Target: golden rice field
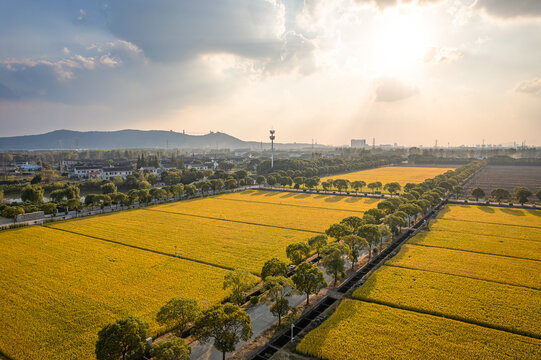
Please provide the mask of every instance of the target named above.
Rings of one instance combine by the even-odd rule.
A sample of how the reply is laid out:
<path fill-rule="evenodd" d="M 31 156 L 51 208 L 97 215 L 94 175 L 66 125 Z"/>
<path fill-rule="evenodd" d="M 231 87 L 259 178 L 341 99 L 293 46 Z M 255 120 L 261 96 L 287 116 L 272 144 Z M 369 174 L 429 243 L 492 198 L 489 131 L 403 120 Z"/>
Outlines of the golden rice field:
<path fill-rule="evenodd" d="M 438 272 L 470 277 L 478 279 L 498 282 L 502 282 L 508 284 L 530 287 L 541 290 L 541 262 L 537 261 L 504 257 L 440 248 L 420 246 L 405 244 L 397 255 L 390 259 L 386 264 L 409 268 Z"/>
<path fill-rule="evenodd" d="M 290 205 L 294 207 L 306 207 L 318 209 L 324 209 L 339 210 L 351 212 L 363 212 L 378 205 L 379 199 L 355 197 L 341 196 L 325 194 L 315 194 L 303 193 L 256 190 L 247 190 L 245 191 L 215 196 L 215 199 L 255 203 Z"/>
<path fill-rule="evenodd" d="M 296 200 L 297 204 L 285 204 L 266 202 L 256 202 L 251 195 L 241 193 L 233 201 L 229 195 L 177 202 L 148 208 L 150 210 L 193 215 L 205 217 L 266 225 L 311 231 L 323 232 L 333 223 L 340 222 L 343 218 L 353 215 L 362 216 L 363 211 L 375 207 L 377 201 L 366 202 L 366 198 L 352 198 L 357 200 L 351 208 L 356 209 L 335 209 L 339 202 L 331 202 L 325 207 L 308 205 L 312 203 L 306 199 Z M 340 200 L 345 197 L 339 196 L 327 196 Z M 279 195 L 284 195 L 284 193 L 273 192 Z"/>
<path fill-rule="evenodd" d="M 443 274 L 386 266 L 382 266 L 360 287 L 353 294 L 354 298 L 393 306 L 442 316 L 506 330 L 525 335 L 541 338 L 541 294 L 538 290 Z"/>
<path fill-rule="evenodd" d="M 227 268 L 244 268 L 255 273 L 259 273 L 264 262 L 273 257 L 277 257 L 286 261 L 285 249 L 289 243 L 304 241 L 316 234 L 307 232 L 207 219 L 150 210 L 133 210 L 108 215 L 98 216 L 52 224 L 51 228 L 60 229 L 122 243 L 162 252 L 169 254 L 174 254 L 175 250 L 182 251 L 182 257 L 192 259 Z"/>
<path fill-rule="evenodd" d="M 505 225 L 512 225 L 530 227 L 536 227 L 541 229 L 541 211 L 537 210 L 493 207 L 468 205 L 449 205 L 438 214 L 438 218 L 443 218 L 449 220 L 459 220 Z"/>
<path fill-rule="evenodd" d="M 427 231 L 419 234 L 409 240 L 410 244 L 422 245 L 477 252 L 537 260 L 541 260 L 541 241 L 522 240 L 518 239 L 500 237 L 443 231 Z"/>
<path fill-rule="evenodd" d="M 541 227 L 534 227 L 538 224 L 536 216 L 528 216 L 530 226 L 519 226 L 511 224 L 492 222 L 475 222 L 476 218 L 472 216 L 471 220 L 455 219 L 449 219 L 445 217 L 432 220 L 429 225 L 431 230 L 453 232 L 461 234 L 474 235 L 482 235 L 500 238 L 504 238 L 519 239 L 535 241 L 541 241 Z M 509 219 L 506 221 L 513 221 Z"/>
<path fill-rule="evenodd" d="M 395 166 L 391 167 L 384 167 L 331 176 L 322 178 L 321 181 L 325 181 L 329 179 L 345 179 L 351 182 L 361 180 L 367 183 L 378 181 L 382 182 L 384 184 L 391 182 L 398 182 L 403 186 L 409 183 L 420 183 L 429 178 L 433 178 L 438 175 L 442 174 L 449 170 L 453 170 L 455 168 L 431 167 L 406 167 Z M 362 190 L 369 190 L 366 187 Z"/>
<path fill-rule="evenodd" d="M 539 359 L 541 355 L 541 340 L 443 318 L 356 300 L 344 299 L 331 317 L 316 329 L 307 334 L 297 347 L 297 351 L 310 356 L 332 360 L 371 359 L 454 359 L 458 360 L 469 359 L 517 359 L 517 354 L 522 359 Z"/>
<path fill-rule="evenodd" d="M 105 325 L 123 316 L 136 315 L 149 322 L 151 333 L 160 329 L 154 321 L 155 316 L 160 307 L 172 297 L 187 297 L 197 299 L 202 307 L 206 298 L 212 304 L 220 301 L 228 294 L 222 290 L 223 277 L 227 274 L 226 270 L 109 243 L 44 227 L 34 227 L 0 232 L 0 297 L 1 301 L 0 322 L 0 352 L 14 359 L 93 359 L 97 332 Z"/>

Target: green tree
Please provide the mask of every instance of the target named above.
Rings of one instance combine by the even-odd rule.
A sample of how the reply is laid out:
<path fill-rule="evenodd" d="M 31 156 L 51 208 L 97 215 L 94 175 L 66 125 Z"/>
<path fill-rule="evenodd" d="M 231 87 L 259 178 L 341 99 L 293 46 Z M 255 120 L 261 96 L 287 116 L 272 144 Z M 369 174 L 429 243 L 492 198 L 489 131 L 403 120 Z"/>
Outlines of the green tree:
<path fill-rule="evenodd" d="M 256 177 L 256 182 L 258 185 L 262 185 L 265 184 L 266 180 L 264 176 L 260 175 Z"/>
<path fill-rule="evenodd" d="M 271 302 L 274 304 L 270 307 L 275 309 L 274 315 L 279 317 L 279 326 L 281 323 L 281 316 L 285 314 L 289 311 L 289 307 L 284 305 L 285 296 L 288 296 L 295 287 L 293 280 L 284 276 L 268 276 L 265 280 L 262 287 L 263 295 L 267 301 Z"/>
<path fill-rule="evenodd" d="M 291 244 L 286 247 L 286 255 L 291 261 L 295 265 L 299 264 L 307 258 L 310 253 L 310 248 L 308 244 L 303 242 L 299 242 Z"/>
<path fill-rule="evenodd" d="M 401 185 L 397 182 L 393 182 L 385 184 L 384 189 L 385 190 L 389 192 L 392 196 L 395 192 L 396 193 L 401 190 Z"/>
<path fill-rule="evenodd" d="M 479 201 L 479 198 L 483 198 L 485 197 L 485 193 L 481 188 L 477 187 L 478 188 L 474 188 L 471 193 L 476 199 L 476 201 Z"/>
<path fill-rule="evenodd" d="M 172 330 L 180 337 L 188 328 L 188 325 L 194 323 L 200 315 L 200 309 L 197 300 L 184 298 L 172 298 L 160 309 L 156 317 L 156 320 L 158 324 L 166 326 Z"/>
<path fill-rule="evenodd" d="M 410 224 L 410 217 L 415 217 L 417 214 L 422 212 L 422 210 L 418 205 L 411 203 L 407 203 L 399 206 L 398 210 L 404 212 L 408 215 L 408 227 Z"/>
<path fill-rule="evenodd" d="M 373 247 L 377 246 L 377 244 L 380 240 L 381 236 L 380 228 L 374 224 L 365 224 L 360 227 L 357 232 L 357 235 L 365 239 L 369 246 L 369 257 L 372 258 L 372 251 Z"/>
<path fill-rule="evenodd" d="M 524 187 L 516 187 L 514 190 L 515 197 L 516 197 L 519 202 L 523 206 L 525 202 L 529 201 L 528 200 L 528 197 L 532 196 L 533 194 L 528 188 Z"/>
<path fill-rule="evenodd" d="M 315 236 L 308 239 L 308 244 L 313 251 L 314 249 L 317 253 L 318 257 L 320 256 L 320 251 L 323 247 L 327 245 L 327 241 L 328 239 L 326 235 L 321 234 Z"/>
<path fill-rule="evenodd" d="M 4 192 L 2 187 L 0 185 L 0 202 L 3 200 Z"/>
<path fill-rule="evenodd" d="M 191 348 L 186 344 L 184 339 L 177 337 L 173 337 L 173 338 L 163 341 L 155 345 L 152 349 L 152 358 L 155 360 L 189 360 L 191 351 Z"/>
<path fill-rule="evenodd" d="M 380 231 L 380 252 L 383 247 L 383 238 L 386 237 L 393 235 L 391 233 L 391 232 L 390 228 L 385 224 L 379 224 L 378 227 Z"/>
<path fill-rule="evenodd" d="M 148 330 L 148 324 L 137 317 L 127 317 L 121 319 L 114 323 L 106 325 L 98 333 L 98 338 L 95 349 L 95 352 L 97 360 L 118 360 L 120 356 L 124 360 L 127 359 L 128 354 L 140 355 L 144 352 Z"/>
<path fill-rule="evenodd" d="M 328 236 L 334 238 L 338 240 L 344 236 L 351 234 L 353 230 L 348 226 L 344 224 L 332 224 L 325 232 Z"/>
<path fill-rule="evenodd" d="M 453 191 L 455 194 L 458 199 L 462 194 L 464 192 L 464 188 L 460 185 L 457 185 L 453 187 Z"/>
<path fill-rule="evenodd" d="M 56 204 L 51 202 L 47 203 L 45 203 L 41 206 L 41 210 L 44 211 L 45 214 L 55 214 L 57 210 Z"/>
<path fill-rule="evenodd" d="M 319 291 L 327 286 L 323 273 L 315 264 L 306 262 L 299 265 L 296 270 L 292 277 L 293 282 L 297 291 L 306 294 L 307 306 L 309 303 L 309 297 L 311 294 L 315 294 L 319 293 Z"/>
<path fill-rule="evenodd" d="M 247 270 L 243 269 L 238 269 L 228 273 L 224 278 L 223 288 L 224 290 L 230 288 L 232 292 L 231 297 L 232 302 L 239 305 L 243 303 L 245 299 L 245 292 L 251 289 L 258 281 L 256 277 Z"/>
<path fill-rule="evenodd" d="M 194 328 L 194 334 L 197 339 L 203 343 L 210 341 L 210 339 L 214 339 L 214 347 L 218 350 L 222 352 L 224 360 L 226 352 L 231 352 L 235 350 L 235 345 L 241 340 L 247 341 L 252 335 L 251 317 L 243 311 L 239 306 L 231 304 L 218 304 L 203 313 L 203 314 L 196 322 Z"/>
<path fill-rule="evenodd" d="M 359 257 L 363 250 L 367 249 L 368 245 L 367 241 L 363 238 L 356 235 L 349 235 L 342 238 L 343 243 L 348 246 L 349 250 L 352 269 L 357 262 Z"/>
<path fill-rule="evenodd" d="M 286 264 L 282 261 L 276 258 L 272 258 L 266 262 L 265 263 L 262 268 L 261 275 L 262 280 L 264 280 L 269 276 L 286 276 L 287 274 L 287 268 Z"/>
<path fill-rule="evenodd" d="M 343 189 L 347 190 L 349 185 L 349 181 L 348 180 L 340 179 L 336 179 L 338 180 L 334 180 L 334 185 L 340 193 Z"/>
<path fill-rule="evenodd" d="M 366 214 L 374 216 L 374 217 L 378 223 L 379 223 L 382 218 L 386 215 L 385 211 L 377 208 L 372 208 L 368 210 L 364 213 Z"/>
<path fill-rule="evenodd" d="M 216 193 L 216 191 L 223 189 L 225 185 L 224 181 L 221 179 L 212 179 L 210 183 L 211 183 L 211 187 L 214 193 Z"/>
<path fill-rule="evenodd" d="M 12 218 L 14 221 L 15 224 L 18 215 L 21 215 L 25 213 L 25 211 L 22 207 L 16 206 L 6 206 L 2 211 L 2 216 L 8 218 Z"/>
<path fill-rule="evenodd" d="M 345 263 L 344 256 L 349 256 L 349 249 L 346 244 L 336 243 L 332 243 L 325 247 L 322 251 L 322 266 L 326 269 L 327 273 L 332 274 L 334 279 L 334 286 L 336 286 L 338 280 L 345 272 Z"/>
<path fill-rule="evenodd" d="M 364 223 L 363 222 L 362 219 L 356 216 L 350 216 L 348 217 L 343 219 L 340 223 L 345 225 L 352 229 L 354 231 L 360 226 Z"/>
<path fill-rule="evenodd" d="M 362 192 L 362 188 L 367 185 L 366 184 L 364 181 L 358 180 L 360 181 L 355 181 L 351 182 L 351 187 L 358 193 L 360 189 Z"/>
<path fill-rule="evenodd" d="M 291 308 L 288 301 L 285 297 L 280 296 L 270 307 L 270 311 L 273 315 L 278 317 L 278 324 L 280 327 L 281 323 L 281 318 L 288 313 Z"/>
<path fill-rule="evenodd" d="M 76 215 L 78 215 L 78 210 L 79 212 L 82 206 L 82 205 L 81 201 L 77 198 L 72 198 L 67 201 L 67 206 L 69 210 L 74 210 L 76 211 Z"/>
<path fill-rule="evenodd" d="M 510 195 L 508 191 L 502 188 L 498 188 L 491 191 L 491 196 L 494 197 L 497 202 L 501 204 L 502 200 L 510 199 L 509 198 Z"/>
<path fill-rule="evenodd" d="M 23 189 L 21 193 L 21 197 L 22 201 L 28 201 L 34 203 L 39 203 L 43 202 L 43 199 L 44 191 L 42 187 L 38 185 L 28 185 L 23 188 Z"/>
<path fill-rule="evenodd" d="M 49 195 L 49 197 L 52 201 L 57 202 L 57 203 L 62 201 L 64 199 L 65 195 L 65 190 L 63 189 L 59 189 L 52 191 Z"/>
<path fill-rule="evenodd" d="M 373 193 L 374 191 L 377 187 L 378 186 L 377 182 L 370 182 L 372 183 L 368 183 L 367 186 Z"/>
<path fill-rule="evenodd" d="M 388 225 L 392 232 L 396 235 L 400 232 L 401 228 L 402 227 L 406 225 L 406 221 L 401 217 L 394 214 L 384 219 L 384 224 Z"/>
<path fill-rule="evenodd" d="M 540 202 L 541 200 L 541 190 L 538 190 L 536 194 L 536 196 Z M 1 196 L 0 199 L 1 201 Z"/>
<path fill-rule="evenodd" d="M 41 183 L 42 179 L 42 176 L 40 174 L 36 174 L 31 180 L 31 182 L 30 182 L 32 185 Z"/>
<path fill-rule="evenodd" d="M 237 180 L 236 180 L 232 178 L 225 181 L 225 185 L 226 189 L 233 189 L 237 187 Z"/>
<path fill-rule="evenodd" d="M 101 184 L 101 188 L 102 194 L 113 194 L 117 192 L 117 186 L 112 182 L 108 182 L 102 185 Z"/>

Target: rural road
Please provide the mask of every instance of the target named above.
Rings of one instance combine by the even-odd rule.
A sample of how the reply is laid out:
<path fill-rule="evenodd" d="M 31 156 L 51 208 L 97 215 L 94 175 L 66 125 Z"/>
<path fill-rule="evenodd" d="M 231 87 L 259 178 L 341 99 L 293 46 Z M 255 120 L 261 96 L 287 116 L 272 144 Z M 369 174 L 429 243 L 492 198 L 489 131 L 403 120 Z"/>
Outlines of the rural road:
<path fill-rule="evenodd" d="M 269 310 L 271 304 L 259 304 L 245 311 L 251 316 L 251 321 L 253 334 L 252 339 L 277 322 L 277 318 Z M 210 342 L 206 344 L 195 343 L 192 349 L 190 359 L 195 360 L 222 360 L 222 353 L 215 349 L 212 342 Z M 287 298 L 291 306 L 298 306 L 303 303 L 306 299 L 305 295 L 293 294 Z M 325 279 L 329 284 L 332 280 L 332 277 L 327 274 L 323 268 L 319 265 L 320 270 L 322 270 L 324 274 Z M 236 345 L 236 351 L 247 343 L 243 341 Z M 349 269 L 351 263 L 346 263 L 346 268 Z M 367 252 L 363 252 L 362 257 Z M 232 355 L 230 353 L 225 355 Z"/>

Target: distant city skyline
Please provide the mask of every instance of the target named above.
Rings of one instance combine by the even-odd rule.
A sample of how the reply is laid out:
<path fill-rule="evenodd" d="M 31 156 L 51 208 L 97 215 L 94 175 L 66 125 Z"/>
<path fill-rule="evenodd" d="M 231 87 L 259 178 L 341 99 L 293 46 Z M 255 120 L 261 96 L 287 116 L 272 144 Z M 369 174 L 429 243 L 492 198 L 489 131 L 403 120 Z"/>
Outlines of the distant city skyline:
<path fill-rule="evenodd" d="M 389 144 L 434 146 L 436 138 L 441 147 L 482 144 L 512 144 L 541 145 L 541 1 L 532 0 L 336 0 L 236 0 L 189 2 L 167 0 L 21 1 L 0 1 L 0 137 L 43 133 L 59 129 L 86 131 L 109 131 L 127 129 L 185 131 L 190 134 L 220 131 L 247 141 L 268 141 L 268 128 L 276 128 L 276 142 L 291 142 L 345 145 L 352 139 L 366 139 L 367 143 Z"/>

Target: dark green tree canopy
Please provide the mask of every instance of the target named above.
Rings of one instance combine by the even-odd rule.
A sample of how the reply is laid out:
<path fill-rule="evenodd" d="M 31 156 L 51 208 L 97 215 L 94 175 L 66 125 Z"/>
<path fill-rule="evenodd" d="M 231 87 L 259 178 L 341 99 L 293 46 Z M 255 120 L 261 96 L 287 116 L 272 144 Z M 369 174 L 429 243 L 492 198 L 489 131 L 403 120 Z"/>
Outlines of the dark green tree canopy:
<path fill-rule="evenodd" d="M 114 323 L 107 325 L 99 331 L 95 351 L 97 360 L 117 360 L 121 357 L 126 360 L 128 354 L 143 354 L 146 345 L 145 341 L 148 334 L 148 324 L 137 317 L 130 316 L 130 317 L 123 318 Z"/>
<path fill-rule="evenodd" d="M 285 263 L 277 258 L 273 258 L 269 260 L 268 260 L 263 266 L 261 273 L 261 277 L 264 281 L 266 277 L 271 276 L 286 276 L 287 274 L 287 267 Z"/>
<path fill-rule="evenodd" d="M 194 323 L 200 315 L 200 309 L 196 299 L 178 298 L 173 298 L 160 308 L 155 320 L 161 325 L 166 325 L 174 331 L 180 336 L 183 332 L 187 330 L 189 324 Z"/>

